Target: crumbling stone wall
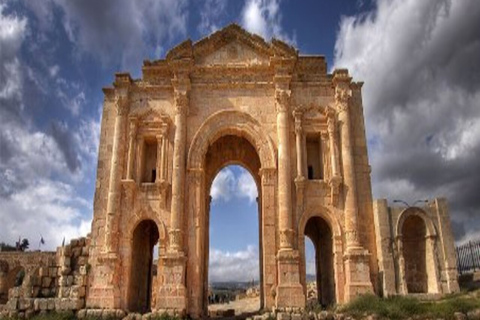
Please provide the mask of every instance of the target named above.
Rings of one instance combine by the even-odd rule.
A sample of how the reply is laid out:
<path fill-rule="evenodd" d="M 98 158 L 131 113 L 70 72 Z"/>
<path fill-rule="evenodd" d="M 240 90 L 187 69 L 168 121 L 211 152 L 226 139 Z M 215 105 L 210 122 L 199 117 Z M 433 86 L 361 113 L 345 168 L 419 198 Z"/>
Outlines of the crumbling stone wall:
<path fill-rule="evenodd" d="M 8 288 L 8 300 L 0 308 L 0 316 L 17 317 L 30 316 L 40 312 L 54 311 L 79 310 L 84 307 L 85 303 L 88 267 L 89 243 L 89 238 L 73 239 L 68 245 L 57 248 L 57 252 L 16 252 L 0 253 L 0 294 L 4 294 L 6 284 L 11 284 L 11 275 L 21 269 L 26 272 L 21 285 Z"/>

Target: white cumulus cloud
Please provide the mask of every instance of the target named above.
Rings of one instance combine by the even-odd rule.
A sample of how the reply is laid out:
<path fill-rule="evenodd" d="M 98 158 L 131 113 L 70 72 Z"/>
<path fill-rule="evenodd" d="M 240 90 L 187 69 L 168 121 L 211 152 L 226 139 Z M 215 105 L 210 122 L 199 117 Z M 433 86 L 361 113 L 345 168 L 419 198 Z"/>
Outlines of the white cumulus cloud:
<path fill-rule="evenodd" d="M 249 281 L 254 280 L 258 281 L 259 277 L 259 256 L 258 247 L 250 245 L 244 250 L 237 251 L 235 252 L 223 251 L 212 248 L 210 249 L 209 266 L 209 282 L 241 281 Z"/>
<path fill-rule="evenodd" d="M 480 219 L 471 219 L 480 213 L 480 198 L 477 193 L 480 182 L 480 163 L 477 158 L 480 153 L 480 139 L 477 133 L 480 122 L 480 38 L 480 7 L 477 0 L 452 1 L 448 0 L 377 0 L 373 11 L 355 16 L 342 18 L 335 47 L 335 67 L 347 67 L 356 80 L 365 82 L 363 89 L 364 104 L 374 191 L 375 196 L 409 201 L 436 196 L 447 196 L 450 202 L 457 240 L 464 238 L 480 229 Z"/>
<path fill-rule="evenodd" d="M 227 202 L 234 198 L 247 198 L 251 203 L 256 200 L 258 193 L 257 186 L 252 176 L 247 170 L 240 168 L 240 172 L 238 176 L 228 166 L 219 172 L 213 181 L 210 193 L 213 201 L 223 201 Z"/>
<path fill-rule="evenodd" d="M 296 45 L 296 39 L 295 35 L 291 36 L 287 35 L 282 28 L 281 24 L 282 16 L 280 9 L 281 0 L 247 0 L 243 8 L 241 20 L 244 27 L 249 31 L 260 35 L 268 40 L 273 37 L 283 40 L 292 45 Z"/>

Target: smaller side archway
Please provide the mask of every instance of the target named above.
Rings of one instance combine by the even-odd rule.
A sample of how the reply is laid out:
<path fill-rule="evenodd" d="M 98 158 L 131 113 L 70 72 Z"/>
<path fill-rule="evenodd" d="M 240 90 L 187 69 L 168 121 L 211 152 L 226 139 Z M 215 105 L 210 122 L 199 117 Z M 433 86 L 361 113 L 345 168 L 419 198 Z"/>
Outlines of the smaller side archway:
<path fill-rule="evenodd" d="M 152 292 L 154 271 L 153 256 L 154 247 L 158 242 L 160 236 L 157 224 L 152 220 L 149 219 L 140 221 L 133 230 L 132 239 L 132 245 L 129 283 L 128 292 L 128 307 L 129 311 L 133 311 L 145 313 L 151 309 L 152 301 Z"/>
<path fill-rule="evenodd" d="M 423 210 L 419 208 L 413 207 L 404 210 L 400 215 L 396 226 L 399 261 L 399 266 L 401 291 L 405 294 L 431 294 L 439 292 L 437 277 L 437 265 L 435 252 L 436 240 L 436 231 L 433 222 Z"/>
<path fill-rule="evenodd" d="M 342 234 L 341 226 L 333 214 L 326 207 L 320 207 L 320 210 L 307 210 L 301 217 L 298 224 L 298 244 L 300 252 L 305 253 L 301 255 L 302 262 L 301 283 L 307 291 L 306 274 L 305 241 L 307 237 L 312 241 L 315 253 L 315 260 L 317 299 L 319 304 L 326 306 L 343 302 L 344 277 L 343 266 L 343 257 Z"/>

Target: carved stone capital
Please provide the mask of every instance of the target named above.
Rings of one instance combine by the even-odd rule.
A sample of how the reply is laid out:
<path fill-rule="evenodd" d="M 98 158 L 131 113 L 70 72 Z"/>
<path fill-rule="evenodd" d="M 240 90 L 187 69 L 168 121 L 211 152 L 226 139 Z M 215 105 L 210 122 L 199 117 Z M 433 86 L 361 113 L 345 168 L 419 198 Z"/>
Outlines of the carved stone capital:
<path fill-rule="evenodd" d="M 278 90 L 278 88 L 275 92 L 275 102 L 277 113 L 283 112 L 287 112 L 289 108 L 291 92 L 290 90 Z"/>
<path fill-rule="evenodd" d="M 335 89 L 335 100 L 337 108 L 339 111 L 343 111 L 347 110 L 349 105 L 349 101 L 352 95 L 352 93 L 350 89 L 346 87 L 341 86 L 337 86 Z"/>
<path fill-rule="evenodd" d="M 187 91 L 180 91 L 176 90 L 174 93 L 174 97 L 175 111 L 176 114 L 186 114 L 188 109 L 189 101 L 189 99 Z"/>

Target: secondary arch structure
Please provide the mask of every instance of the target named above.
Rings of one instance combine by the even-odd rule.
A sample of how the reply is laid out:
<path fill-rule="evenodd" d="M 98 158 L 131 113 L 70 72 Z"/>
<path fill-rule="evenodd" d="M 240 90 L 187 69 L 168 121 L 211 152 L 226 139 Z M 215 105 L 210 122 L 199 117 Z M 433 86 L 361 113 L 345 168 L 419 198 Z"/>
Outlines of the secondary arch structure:
<path fill-rule="evenodd" d="M 132 79 L 128 73 L 117 73 L 112 87 L 106 88 L 101 128 L 93 220 L 90 238 L 87 307 L 131 310 L 165 310 L 199 317 L 206 314 L 206 290 L 207 286 L 209 189 L 214 176 L 224 166 L 237 163 L 248 169 L 257 183 L 259 194 L 261 288 L 262 306 L 267 309 L 305 306 L 305 280 L 304 235 L 315 238 L 319 255 L 329 256 L 330 264 L 320 266 L 323 303 L 343 303 L 360 294 L 372 292 L 382 294 L 385 282 L 378 271 L 387 237 L 395 239 L 395 235 L 378 232 L 372 196 L 362 102 L 362 83 L 353 81 L 347 70 L 339 69 L 329 74 L 324 56 L 303 56 L 294 48 L 274 38 L 269 42 L 232 24 L 195 43 L 187 40 L 170 50 L 165 59 L 144 62 L 141 79 Z M 446 273 L 427 280 L 440 282 L 438 292 L 455 291 L 453 280 L 444 286 L 443 279 L 454 279 L 453 238 L 450 233 L 447 207 L 442 207 L 442 218 L 432 218 L 436 227 L 436 248 L 443 248 L 443 255 L 449 262 Z M 159 245 L 159 257 L 155 280 L 148 280 L 152 273 L 146 268 L 140 280 L 131 271 L 135 264 L 150 264 L 150 255 L 138 255 L 139 251 L 151 252 L 152 245 Z M 141 282 L 147 285 L 133 286 Z"/>

